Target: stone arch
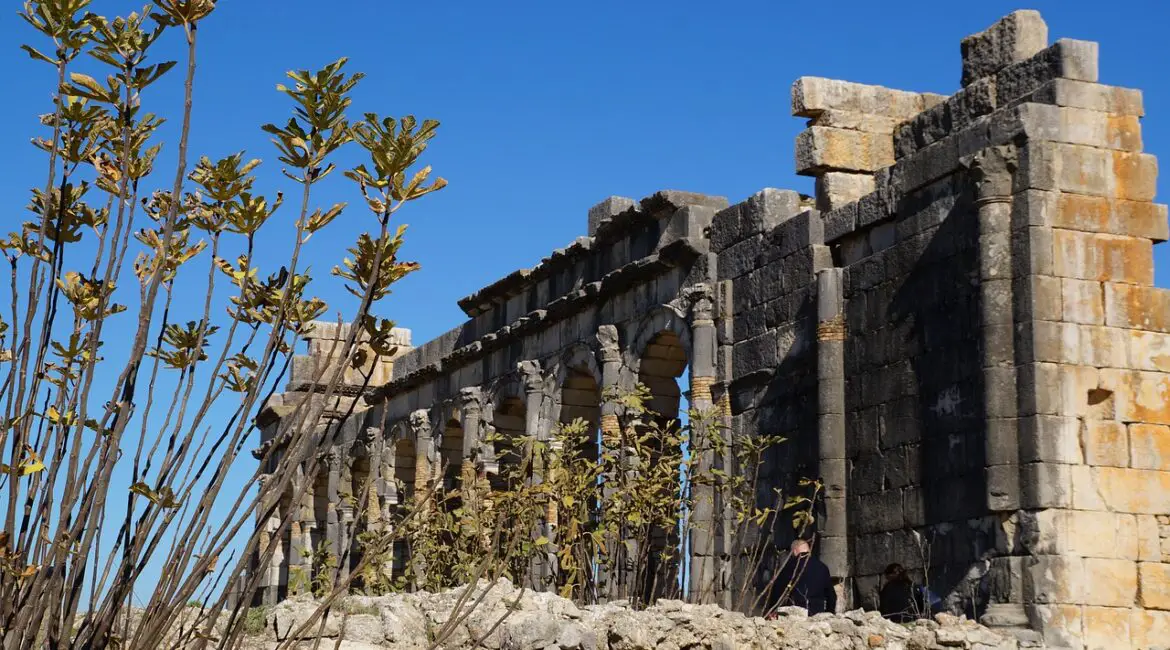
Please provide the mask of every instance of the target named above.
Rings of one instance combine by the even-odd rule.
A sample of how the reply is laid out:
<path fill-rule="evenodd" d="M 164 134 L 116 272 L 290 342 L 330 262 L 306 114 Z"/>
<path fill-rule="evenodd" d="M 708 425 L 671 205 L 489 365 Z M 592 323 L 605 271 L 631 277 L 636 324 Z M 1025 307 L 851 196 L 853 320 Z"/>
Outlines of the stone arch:
<path fill-rule="evenodd" d="M 600 417 L 599 411 L 601 402 L 600 389 L 602 382 L 602 377 L 596 354 L 590 346 L 582 342 L 578 342 L 571 345 L 558 356 L 546 375 L 544 388 L 545 400 L 547 404 L 546 419 L 551 422 L 564 422 L 573 421 L 571 416 L 567 420 L 562 417 L 566 403 L 565 387 L 567 383 L 574 383 L 583 388 L 589 383 L 598 391 L 593 404 L 598 408 L 598 414 L 592 418 L 587 418 L 594 426 L 598 425 Z M 587 407 L 586 403 L 570 403 L 569 406 Z"/>
<path fill-rule="evenodd" d="M 504 479 L 509 469 L 519 463 L 522 450 L 518 439 L 526 434 L 527 406 L 523 381 L 518 372 L 513 372 L 500 379 L 492 386 L 485 404 L 490 412 L 490 424 L 498 439 L 492 444 L 498 471 L 491 480 L 493 489 L 505 488 Z"/>
<path fill-rule="evenodd" d="M 686 318 L 671 307 L 664 305 L 658 305 L 640 319 L 628 346 L 624 350 L 624 365 L 634 380 L 641 371 L 641 363 L 646 354 L 647 348 L 657 336 L 667 332 L 672 333 L 677 339 L 678 344 L 685 353 L 688 363 L 691 352 L 692 340 L 690 328 Z"/>

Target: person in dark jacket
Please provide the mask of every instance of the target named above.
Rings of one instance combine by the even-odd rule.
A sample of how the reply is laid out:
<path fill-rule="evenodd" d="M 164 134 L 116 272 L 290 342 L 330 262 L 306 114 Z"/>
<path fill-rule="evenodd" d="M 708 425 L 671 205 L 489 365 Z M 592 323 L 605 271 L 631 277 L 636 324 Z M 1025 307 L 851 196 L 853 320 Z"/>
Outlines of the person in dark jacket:
<path fill-rule="evenodd" d="M 879 606 L 880 612 L 885 618 L 898 623 L 907 623 L 917 619 L 930 616 L 922 592 L 913 582 L 902 565 L 895 563 L 887 566 L 883 574 L 883 584 L 879 593 Z"/>
<path fill-rule="evenodd" d="M 811 554 L 811 549 L 807 540 L 797 539 L 790 545 L 791 553 L 773 584 L 772 588 L 773 598 L 779 600 L 771 609 L 781 606 L 797 606 L 805 608 L 810 615 L 826 612 L 836 612 L 836 594 L 830 573 L 826 565 Z"/>

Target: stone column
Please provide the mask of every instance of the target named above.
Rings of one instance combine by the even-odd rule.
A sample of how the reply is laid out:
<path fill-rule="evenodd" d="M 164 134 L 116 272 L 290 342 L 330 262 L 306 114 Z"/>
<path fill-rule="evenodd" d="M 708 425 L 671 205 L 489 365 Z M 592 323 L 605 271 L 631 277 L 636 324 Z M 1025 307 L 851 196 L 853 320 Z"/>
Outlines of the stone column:
<path fill-rule="evenodd" d="M 409 417 L 409 424 L 416 448 L 416 458 L 414 484 L 414 495 L 415 507 L 422 510 L 434 507 L 432 491 L 434 473 L 432 465 L 439 465 L 429 415 L 425 409 L 412 411 Z M 425 579 L 426 568 L 418 556 L 411 553 L 411 562 L 416 582 L 415 589 L 420 589 Z M 413 516 L 426 516 L 420 512 Z"/>
<path fill-rule="evenodd" d="M 432 467 L 432 461 L 435 454 L 433 433 L 428 412 L 422 408 L 409 414 L 409 424 L 415 441 L 416 453 L 416 458 L 414 484 L 414 500 L 419 504 L 429 500 L 434 471 Z"/>
<path fill-rule="evenodd" d="M 338 559 L 338 568 L 340 568 L 340 558 L 342 554 L 344 535 L 342 529 L 342 520 L 339 508 L 342 476 L 342 467 L 344 459 L 342 452 L 336 448 L 332 448 L 327 452 L 324 460 L 328 469 L 326 495 L 327 500 L 326 541 L 329 554 L 333 557 Z M 330 583 L 340 573 L 336 572 L 329 577 Z"/>
<path fill-rule="evenodd" d="M 298 465 L 294 471 L 294 476 L 290 486 L 290 497 L 289 502 L 292 513 L 290 517 L 289 532 L 289 555 L 287 559 L 288 571 L 287 583 L 289 596 L 295 595 L 294 591 L 302 585 L 296 584 L 303 581 L 304 563 L 306 559 L 306 534 L 304 525 L 305 497 L 307 488 L 305 474 L 303 465 Z"/>
<path fill-rule="evenodd" d="M 270 568 L 275 556 L 265 559 L 273 543 L 279 543 L 273 536 L 275 529 L 272 525 L 273 518 L 277 516 L 278 510 L 266 518 L 263 516 L 268 504 L 262 502 L 257 511 L 257 523 L 260 531 L 258 539 L 255 559 L 253 565 L 258 577 L 258 588 L 261 605 L 267 606 L 274 605 L 277 601 L 277 583 L 273 580 L 274 575 Z M 260 474 L 257 480 L 259 493 L 264 494 L 266 485 L 271 478 L 271 474 Z"/>
<path fill-rule="evenodd" d="M 706 283 L 691 287 L 686 296 L 690 304 L 690 324 L 692 348 L 690 352 L 690 410 L 704 415 L 699 422 L 691 421 L 694 446 L 703 447 L 706 443 L 703 438 L 713 432 L 712 427 L 718 426 L 712 395 L 712 387 L 717 381 L 716 365 L 717 341 L 714 317 L 714 301 L 711 289 Z M 690 539 L 691 558 L 683 557 L 682 561 L 689 564 L 689 591 L 693 602 L 715 602 L 718 597 L 717 591 L 719 570 L 715 562 L 720 554 L 715 513 L 719 511 L 715 486 L 707 485 L 690 485 L 692 505 Z M 698 471 L 706 472 L 716 468 L 717 461 L 713 452 L 706 450 L 698 460 Z"/>
<path fill-rule="evenodd" d="M 846 580 L 850 577 L 849 546 L 847 512 L 847 482 L 848 474 L 846 454 L 844 345 L 847 334 L 844 313 L 842 268 L 832 268 L 819 271 L 817 275 L 817 383 L 819 474 L 823 484 L 824 512 L 818 526 L 817 549 L 819 557 L 827 566 L 835 580 Z M 847 596 L 853 591 L 846 586 L 843 593 Z"/>
<path fill-rule="evenodd" d="M 618 416 L 618 403 L 612 396 L 620 388 L 622 359 L 617 328 L 613 325 L 608 324 L 599 326 L 596 336 L 597 347 L 601 363 L 601 383 L 600 426 L 603 449 L 620 449 L 622 444 L 621 426 Z M 608 575 L 603 565 L 598 577 L 599 589 L 600 593 L 620 598 L 625 594 L 620 593 L 619 585 L 624 583 L 621 575 Z M 608 473 L 603 477 L 602 500 L 602 507 L 606 508 L 613 490 L 612 485 L 617 478 L 613 473 Z M 611 539 L 605 542 L 611 553 L 618 553 L 619 540 Z"/>
<path fill-rule="evenodd" d="M 363 432 L 363 441 L 369 455 L 369 462 L 368 491 L 362 507 L 368 530 L 381 530 L 384 522 L 384 515 L 385 509 L 383 496 L 385 492 L 382 472 L 383 458 L 385 451 L 385 442 L 380 429 L 375 427 L 366 427 Z"/>
<path fill-rule="evenodd" d="M 459 391 L 460 412 L 463 435 L 462 465 L 460 474 L 462 482 L 469 486 L 468 480 L 474 481 L 482 470 L 478 466 L 484 451 L 484 430 L 482 416 L 482 391 L 477 387 L 466 387 Z"/>
<path fill-rule="evenodd" d="M 999 517 L 1000 531 L 997 535 L 996 554 L 989 570 L 990 602 L 983 621 L 990 626 L 1016 628 L 1027 627 L 1028 619 L 1023 603 L 1023 558 L 1015 555 L 1016 512 L 1020 506 L 1020 467 L 1014 333 L 1011 227 L 1013 173 L 1016 167 L 1014 147 L 992 147 L 975 155 L 969 167 L 974 188 L 978 236 L 981 361 L 983 380 L 983 405 L 985 423 L 986 503 L 989 512 Z"/>
<path fill-rule="evenodd" d="M 525 427 L 527 436 L 535 440 L 547 441 L 550 433 L 547 423 L 543 421 L 543 375 L 539 361 L 525 360 L 518 363 L 517 368 L 521 376 L 525 393 L 526 416 Z M 534 589 L 543 590 L 550 581 L 552 569 L 552 553 L 546 553 L 544 558 L 538 558 L 533 562 L 531 579 Z M 556 503 L 550 499 L 545 504 L 544 520 L 535 533 L 552 540 L 554 535 L 557 520 Z M 533 487 L 543 482 L 543 463 L 534 457 L 532 464 L 530 482 Z"/>

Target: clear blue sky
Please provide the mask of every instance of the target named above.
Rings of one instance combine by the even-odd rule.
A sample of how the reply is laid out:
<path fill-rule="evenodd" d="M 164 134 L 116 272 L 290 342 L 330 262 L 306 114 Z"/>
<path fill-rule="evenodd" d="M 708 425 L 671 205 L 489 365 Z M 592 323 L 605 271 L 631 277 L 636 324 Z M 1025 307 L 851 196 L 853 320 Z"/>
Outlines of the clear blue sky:
<path fill-rule="evenodd" d="M 585 234 L 587 208 L 611 193 L 638 198 L 667 187 L 723 195 L 735 202 L 769 185 L 811 193 L 811 180 L 793 175 L 793 141 L 804 121 L 789 116 L 789 85 L 801 75 L 824 76 L 917 91 L 954 92 L 960 77 L 959 40 L 1016 8 L 1038 8 L 1047 20 L 1051 39 L 1067 37 L 1099 41 L 1101 82 L 1143 89 L 1148 116 L 1143 123 L 1144 149 L 1170 162 L 1170 86 L 1166 81 L 1166 26 L 1170 24 L 1170 2 L 1059 0 L 1021 4 L 996 0 L 963 3 L 915 1 L 757 2 L 449 2 L 224 0 L 201 32 L 192 153 L 219 157 L 241 149 L 264 160 L 261 185 L 269 194 L 296 189 L 280 177 L 274 151 L 258 125 L 286 119 L 290 105 L 272 88 L 289 68 L 315 68 L 343 55 L 368 76 L 355 95 L 355 110 L 441 119 L 442 127 L 426 159 L 451 183 L 447 189 L 408 207 L 401 216 L 411 227 L 403 254 L 422 263 L 422 271 L 400 283 L 379 311 L 413 330 L 417 345 L 463 321 L 455 300 Z M 26 204 L 29 187 L 43 183 L 43 156 L 27 144 L 36 130 L 35 115 L 48 111 L 51 85 L 47 66 L 33 62 L 16 48 L 21 41 L 40 44 L 18 17 L 15 2 L 0 17 L 0 41 L 8 51 L 0 144 L 5 161 L 0 187 L 11 209 L 3 218 L 5 232 L 27 217 L 14 208 Z M 359 231 L 374 225 L 355 203 L 338 225 L 312 241 L 307 255 L 321 283 L 317 292 L 348 312 L 352 305 L 327 273 Z M 179 70 L 145 99 L 149 109 L 177 119 Z M 265 247 L 286 250 L 294 213 L 288 205 L 266 229 Z M 319 190 L 319 204 L 356 198 L 349 183 L 338 175 Z M 96 0 L 95 11 L 121 14 L 142 6 L 133 2 Z M 1159 285 L 1170 285 L 1170 259 L 1163 245 L 1156 249 Z M 169 139 L 161 157 L 170 175 L 176 144 Z M 159 54 L 179 58 L 177 33 Z M 1161 200 L 1169 195 L 1165 173 L 1159 183 Z"/>

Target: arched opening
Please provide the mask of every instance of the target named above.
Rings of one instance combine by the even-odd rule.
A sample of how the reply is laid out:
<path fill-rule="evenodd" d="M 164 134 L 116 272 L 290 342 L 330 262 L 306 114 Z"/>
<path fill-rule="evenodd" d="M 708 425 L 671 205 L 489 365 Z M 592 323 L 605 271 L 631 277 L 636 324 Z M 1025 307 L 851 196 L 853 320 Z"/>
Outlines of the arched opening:
<path fill-rule="evenodd" d="M 685 416 L 682 412 L 685 390 L 680 380 L 687 375 L 689 355 L 679 334 L 672 330 L 664 330 L 654 334 L 642 351 L 639 363 L 638 382 L 647 388 L 648 394 L 645 406 L 649 412 L 644 417 L 643 434 L 655 428 L 666 435 L 650 436 L 650 463 L 654 466 L 667 462 L 681 466 L 685 454 L 689 452 L 685 440 L 677 447 L 666 449 L 661 447 L 663 438 L 676 436 L 685 425 Z M 681 526 L 687 513 L 679 511 L 679 525 L 668 528 L 656 525 L 651 528 L 647 539 L 639 542 L 649 544 L 645 568 L 646 575 L 639 577 L 643 597 L 649 603 L 674 588 L 681 589 L 685 581 L 686 565 L 684 536 Z M 684 478 L 680 473 L 676 489 L 685 489 Z"/>
<path fill-rule="evenodd" d="M 329 467 L 327 462 L 319 461 L 317 467 L 313 482 L 313 514 L 314 526 L 310 532 L 311 548 L 305 561 L 309 567 L 305 572 L 305 577 L 308 582 L 307 587 L 310 591 L 318 580 L 331 578 L 320 575 L 326 570 L 325 553 L 336 553 L 338 549 L 328 548 L 327 537 L 330 499 L 329 488 Z"/>
<path fill-rule="evenodd" d="M 560 408 L 558 420 L 561 425 L 568 425 L 579 420 L 586 423 L 580 437 L 572 436 L 577 442 L 575 452 L 577 459 L 566 459 L 571 463 L 577 462 L 584 472 L 594 471 L 600 461 L 601 449 L 601 391 L 594 373 L 584 367 L 572 367 L 567 370 L 560 386 Z M 587 594 L 591 589 L 595 594 L 600 575 L 596 542 L 583 533 L 593 530 L 601 518 L 602 500 L 602 477 L 598 475 L 591 494 L 585 499 L 581 499 L 581 506 L 566 506 L 578 509 L 563 516 L 559 530 L 566 533 L 576 529 L 580 537 L 563 541 L 574 545 L 579 550 L 578 563 L 588 573 L 588 579 L 580 581 L 580 586 Z M 582 525 L 567 528 L 564 523 L 567 517 L 576 517 Z M 588 509 L 582 514 L 581 508 Z"/>
<path fill-rule="evenodd" d="M 368 455 L 363 454 L 355 457 L 352 461 L 350 492 L 354 501 L 354 514 L 351 526 L 353 530 L 347 531 L 349 543 L 349 563 L 351 572 L 355 569 L 360 560 L 362 551 L 359 536 L 370 528 L 371 517 L 379 516 L 376 491 L 371 481 L 370 460 Z M 363 587 L 361 576 L 354 576 L 354 585 L 359 588 Z"/>
<path fill-rule="evenodd" d="M 522 447 L 520 440 L 526 435 L 526 409 L 524 401 L 517 397 L 508 397 L 501 400 L 494 411 L 493 422 L 497 439 L 494 443 L 494 449 L 498 465 L 498 472 L 491 480 L 492 490 L 505 490 L 515 486 L 508 481 L 516 479 L 515 472 L 521 461 Z"/>
<path fill-rule="evenodd" d="M 416 446 L 410 438 L 402 437 L 396 441 L 393 448 L 394 460 L 391 494 L 391 525 L 400 518 L 410 505 L 413 498 L 416 467 Z M 392 569 L 393 576 L 404 575 L 409 561 L 409 548 L 406 539 L 395 539 L 393 548 Z"/>
<path fill-rule="evenodd" d="M 442 488 L 449 493 L 459 489 L 465 440 L 462 426 L 458 419 L 451 418 L 445 423 L 440 442 L 440 459 L 442 471 Z M 451 507 L 457 507 L 456 503 Z"/>

